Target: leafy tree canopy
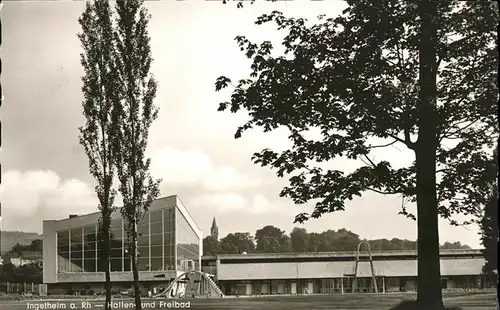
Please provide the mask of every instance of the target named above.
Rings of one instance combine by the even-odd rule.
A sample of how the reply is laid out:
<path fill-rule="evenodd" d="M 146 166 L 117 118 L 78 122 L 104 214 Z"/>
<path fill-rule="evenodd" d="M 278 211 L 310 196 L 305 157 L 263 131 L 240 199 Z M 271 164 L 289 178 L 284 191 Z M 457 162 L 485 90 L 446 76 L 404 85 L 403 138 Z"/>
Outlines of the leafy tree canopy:
<path fill-rule="evenodd" d="M 282 190 L 281 196 L 291 198 L 297 205 L 315 201 L 314 212 L 297 214 L 295 221 L 302 222 L 329 212 L 344 210 L 346 202 L 366 191 L 373 191 L 384 194 L 399 194 L 411 201 L 416 200 L 416 163 L 400 168 L 395 167 L 387 160 L 375 161 L 372 156 L 375 149 L 395 144 L 401 144 L 414 151 L 418 140 L 419 96 L 419 14 L 417 6 L 410 2 L 394 0 L 374 1 L 351 0 L 341 16 L 334 18 L 320 17 L 318 24 L 310 25 L 302 18 L 289 18 L 277 11 L 258 17 L 256 24 L 275 22 L 278 29 L 288 32 L 282 43 L 285 48 L 285 55 L 272 56 L 273 44 L 267 40 L 257 45 L 241 35 L 235 39 L 247 57 L 253 61 L 250 76 L 232 84 L 229 78 L 221 76 L 215 84 L 217 92 L 231 84 L 234 88 L 230 101 L 220 103 L 219 111 L 248 111 L 251 119 L 236 130 L 235 138 L 239 138 L 247 130 L 258 127 L 267 132 L 280 128 L 288 129 L 292 147 L 282 152 L 265 149 L 253 155 L 253 161 L 257 164 L 275 169 L 280 177 L 290 174 L 289 185 Z M 438 33 L 436 78 L 437 82 L 437 193 L 439 215 L 458 225 L 452 217 L 455 213 L 478 215 L 490 188 L 485 183 L 490 155 L 487 150 L 492 148 L 498 134 L 497 113 L 498 87 L 497 83 L 498 53 L 496 27 L 499 18 L 495 2 L 439 0 L 437 21 Z M 362 160 L 365 164 L 351 173 L 321 167 L 318 163 L 331 161 L 340 157 Z M 312 139 L 308 133 L 314 129 L 320 131 L 320 137 Z M 416 218 L 403 207 L 400 213 Z M 385 140 L 376 145 L 375 140 Z"/>
<path fill-rule="evenodd" d="M 257 244 L 256 248 L 253 242 L 250 233 L 241 233 L 243 232 L 230 233 L 219 242 L 211 236 L 205 237 L 203 241 L 203 255 L 207 256 L 219 254 L 240 254 L 244 252 L 250 253 L 255 252 L 273 253 L 294 252 L 294 253 L 313 252 L 352 251 L 356 251 L 358 243 L 362 241 L 357 234 L 344 228 L 336 230 L 328 230 L 320 233 L 314 232 L 309 233 L 306 229 L 297 227 L 293 229 L 289 236 L 283 231 L 276 227 L 270 225 L 258 230 L 260 238 L 256 238 Z M 417 242 L 405 239 L 393 238 L 391 239 L 376 239 L 368 240 L 372 251 L 417 250 Z M 454 242 L 446 242 L 440 246 L 443 249 L 470 249 L 469 246 L 458 241 Z M 281 240 L 282 244 L 278 241 Z"/>
<path fill-rule="evenodd" d="M 254 252 L 255 249 L 255 245 L 252 240 L 250 233 L 235 232 L 237 233 L 232 233 L 228 234 L 225 238 L 221 239 L 220 244 L 221 249 L 223 253 L 232 254 L 241 254 L 244 252 Z"/>
<path fill-rule="evenodd" d="M 256 251 L 261 252 L 270 253 L 291 252 L 292 250 L 290 237 L 285 234 L 285 231 L 271 225 L 268 225 L 256 231 L 255 237 L 256 243 Z"/>

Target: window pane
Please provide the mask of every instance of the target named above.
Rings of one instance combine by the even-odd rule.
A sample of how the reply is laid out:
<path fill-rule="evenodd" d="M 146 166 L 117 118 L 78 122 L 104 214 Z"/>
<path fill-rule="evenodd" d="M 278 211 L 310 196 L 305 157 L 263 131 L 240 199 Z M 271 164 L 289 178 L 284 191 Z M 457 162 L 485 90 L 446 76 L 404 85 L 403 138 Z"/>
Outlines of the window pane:
<path fill-rule="evenodd" d="M 162 247 L 161 245 L 159 246 L 151 246 L 151 257 L 160 257 L 161 259 L 162 255 Z"/>
<path fill-rule="evenodd" d="M 82 233 L 82 228 L 80 227 L 76 228 L 72 228 L 71 231 L 71 238 L 79 236 L 81 237 L 78 239 L 81 239 Z"/>
<path fill-rule="evenodd" d="M 85 251 L 95 251 L 96 247 L 96 242 L 86 242 L 88 243 L 84 243 L 83 247 Z"/>
<path fill-rule="evenodd" d="M 91 259 L 87 259 L 87 257 L 85 257 L 84 262 L 84 268 L 85 272 L 95 272 L 96 270 L 96 260 L 95 258 Z M 86 254 L 85 252 L 84 255 Z"/>
<path fill-rule="evenodd" d="M 96 225 L 86 225 L 88 226 L 84 226 L 84 234 L 87 235 L 95 235 L 96 233 Z"/>
<path fill-rule="evenodd" d="M 162 228 L 163 222 L 162 224 L 161 219 L 160 217 L 160 221 L 155 223 L 153 223 L 151 224 L 151 228 L 150 233 L 153 234 L 161 234 L 162 232 Z"/>
<path fill-rule="evenodd" d="M 61 239 L 69 239 L 69 231 L 67 230 L 63 231 L 61 231 L 57 233 L 58 240 Z"/>
<path fill-rule="evenodd" d="M 83 258 L 86 259 L 96 259 L 97 255 L 96 256 L 96 252 L 95 250 L 91 250 L 89 251 L 83 251 Z"/>
<path fill-rule="evenodd" d="M 160 257 L 158 258 L 151 258 L 151 270 L 154 271 L 158 271 L 162 270 L 162 258 Z"/>
<path fill-rule="evenodd" d="M 69 244 L 65 244 L 67 245 L 58 245 L 58 252 L 69 252 Z"/>
<path fill-rule="evenodd" d="M 149 271 L 149 258 L 147 258 L 139 257 L 138 262 L 138 270 L 141 271 Z"/>
<path fill-rule="evenodd" d="M 133 270 L 131 268 L 131 259 L 128 257 L 124 257 L 124 271 L 129 271 Z"/>
<path fill-rule="evenodd" d="M 120 239 L 114 239 L 116 240 L 111 240 L 110 243 L 110 248 L 113 249 L 121 249 L 122 247 L 122 240 Z"/>
<path fill-rule="evenodd" d="M 174 257 L 172 256 L 165 256 L 164 261 L 165 270 L 175 270 L 175 264 Z"/>
<path fill-rule="evenodd" d="M 141 258 L 148 258 L 149 256 L 149 247 L 147 246 L 143 247 L 140 247 L 138 248 L 139 254 Z"/>
<path fill-rule="evenodd" d="M 118 249 L 111 249 L 110 252 L 110 258 L 121 258 L 123 256 L 122 249 L 120 248 Z"/>
<path fill-rule="evenodd" d="M 150 211 L 150 222 L 153 223 L 158 222 L 162 222 L 162 210 L 158 210 L 156 211 Z"/>
<path fill-rule="evenodd" d="M 57 240 L 58 252 L 69 252 L 69 232 L 67 229 L 66 231 L 62 231 L 57 233 Z"/>
<path fill-rule="evenodd" d="M 120 271 L 122 271 L 122 260 L 121 258 L 119 259 L 112 259 L 110 260 L 111 266 L 111 271 L 115 272 Z"/>
<path fill-rule="evenodd" d="M 138 245 L 141 246 L 149 246 L 149 236 L 147 235 L 143 235 L 138 238 Z"/>
<path fill-rule="evenodd" d="M 73 259 L 73 256 L 71 259 L 70 271 L 73 272 L 81 272 L 83 271 L 82 266 L 82 259 Z"/>
<path fill-rule="evenodd" d="M 118 229 L 111 230 L 111 238 L 117 240 L 119 240 L 123 238 L 123 234 L 121 229 L 122 228 Z"/>
<path fill-rule="evenodd" d="M 81 260 L 82 258 L 83 252 L 81 251 L 71 251 L 70 255 L 71 259 L 72 260 L 76 260 L 74 259 Z"/>
<path fill-rule="evenodd" d="M 153 235 L 149 236 L 151 237 L 150 241 L 151 239 L 151 246 L 161 246 L 162 244 L 162 235 L 160 234 L 156 234 L 158 235 Z"/>
<path fill-rule="evenodd" d="M 164 233 L 173 233 L 175 230 L 175 224 L 174 220 L 175 214 L 172 208 L 167 210 L 164 210 Z"/>
<path fill-rule="evenodd" d="M 86 234 L 88 235 L 84 235 L 84 242 L 95 242 L 96 240 L 96 235 L 94 234 Z"/>
<path fill-rule="evenodd" d="M 118 219 L 114 219 L 111 221 L 111 225 L 110 229 L 113 231 L 114 230 L 121 231 L 122 229 L 122 219 L 120 218 Z"/>

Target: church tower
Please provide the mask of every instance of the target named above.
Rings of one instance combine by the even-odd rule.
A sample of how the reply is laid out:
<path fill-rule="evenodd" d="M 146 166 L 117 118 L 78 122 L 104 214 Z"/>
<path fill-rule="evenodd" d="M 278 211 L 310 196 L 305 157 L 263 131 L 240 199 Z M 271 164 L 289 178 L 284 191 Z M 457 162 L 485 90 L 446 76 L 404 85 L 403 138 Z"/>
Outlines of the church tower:
<path fill-rule="evenodd" d="M 218 228 L 216 223 L 215 216 L 214 216 L 211 228 L 210 233 L 213 238 L 218 241 Z"/>

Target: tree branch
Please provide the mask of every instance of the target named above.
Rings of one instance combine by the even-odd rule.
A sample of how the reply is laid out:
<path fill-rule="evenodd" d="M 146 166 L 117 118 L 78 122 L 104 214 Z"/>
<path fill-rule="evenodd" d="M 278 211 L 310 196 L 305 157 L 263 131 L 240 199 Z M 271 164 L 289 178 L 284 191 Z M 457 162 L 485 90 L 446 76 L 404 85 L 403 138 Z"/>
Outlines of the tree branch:
<path fill-rule="evenodd" d="M 369 163 L 374 167 L 376 167 L 376 164 L 365 154 L 362 155 L 369 161 Z M 365 163 L 366 165 L 366 162 Z"/>
<path fill-rule="evenodd" d="M 387 133 L 386 134 L 390 137 L 401 143 L 405 144 L 409 149 L 414 149 L 414 142 L 412 142 L 410 138 L 410 134 L 409 129 L 405 129 L 404 132 L 405 138 L 403 139 L 400 138 L 395 135 Z"/>
<path fill-rule="evenodd" d="M 383 191 L 376 189 L 375 189 L 371 187 L 366 187 L 366 189 L 380 194 L 386 195 L 390 195 L 399 194 L 399 192 L 389 192 Z"/>
<path fill-rule="evenodd" d="M 454 130 L 455 131 L 448 130 L 444 132 L 440 139 L 440 141 L 443 139 L 459 139 L 460 137 L 455 136 L 460 133 L 464 130 L 470 127 L 481 120 L 477 119 L 476 119 L 465 126 L 461 128 Z M 452 125 L 450 125 L 450 128 L 454 127 L 452 126 L 457 126 L 462 123 L 464 123 L 467 121 L 460 121 Z"/>
<path fill-rule="evenodd" d="M 369 148 L 372 149 L 377 148 L 390 146 L 398 142 L 399 141 L 395 140 L 390 143 L 382 145 L 373 145 L 375 146 L 370 145 Z"/>

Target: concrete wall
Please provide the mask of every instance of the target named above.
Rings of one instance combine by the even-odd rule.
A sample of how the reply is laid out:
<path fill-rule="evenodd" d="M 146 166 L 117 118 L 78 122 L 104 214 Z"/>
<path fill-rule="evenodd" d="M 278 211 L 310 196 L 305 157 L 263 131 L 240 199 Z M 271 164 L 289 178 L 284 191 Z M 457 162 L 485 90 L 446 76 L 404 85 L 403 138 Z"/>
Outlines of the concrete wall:
<path fill-rule="evenodd" d="M 43 221 L 43 234 L 42 238 L 43 242 L 43 283 L 56 283 L 57 281 L 56 277 L 57 267 L 57 244 L 56 225 L 56 221 Z"/>
<path fill-rule="evenodd" d="M 105 282 L 105 273 L 101 272 L 97 272 L 95 273 L 61 273 L 57 274 L 57 282 L 60 283 L 91 282 Z M 165 282 L 165 279 L 169 279 L 174 278 L 178 276 L 178 272 L 174 271 L 164 271 L 160 272 L 156 271 L 140 271 L 139 274 L 139 281 L 154 281 Z M 126 282 L 133 281 L 133 277 L 132 272 L 111 272 L 111 282 Z M 165 274 L 167 278 L 158 278 L 154 276 Z"/>
<path fill-rule="evenodd" d="M 247 280 L 270 279 L 287 279 L 339 278 L 349 274 L 353 276 L 355 262 L 328 261 L 324 262 L 277 263 L 264 263 L 226 264 L 222 261 L 217 267 L 217 274 L 218 280 Z M 374 261 L 375 276 L 398 277 L 413 277 L 417 276 L 417 260 L 388 260 L 386 261 Z M 481 274 L 481 269 L 484 264 L 484 259 L 480 258 L 460 258 L 456 259 L 446 258 L 441 260 L 441 272 L 443 276 L 452 275 L 468 275 Z M 371 277 L 371 271 L 369 262 L 360 262 L 358 268 L 358 277 Z"/>

